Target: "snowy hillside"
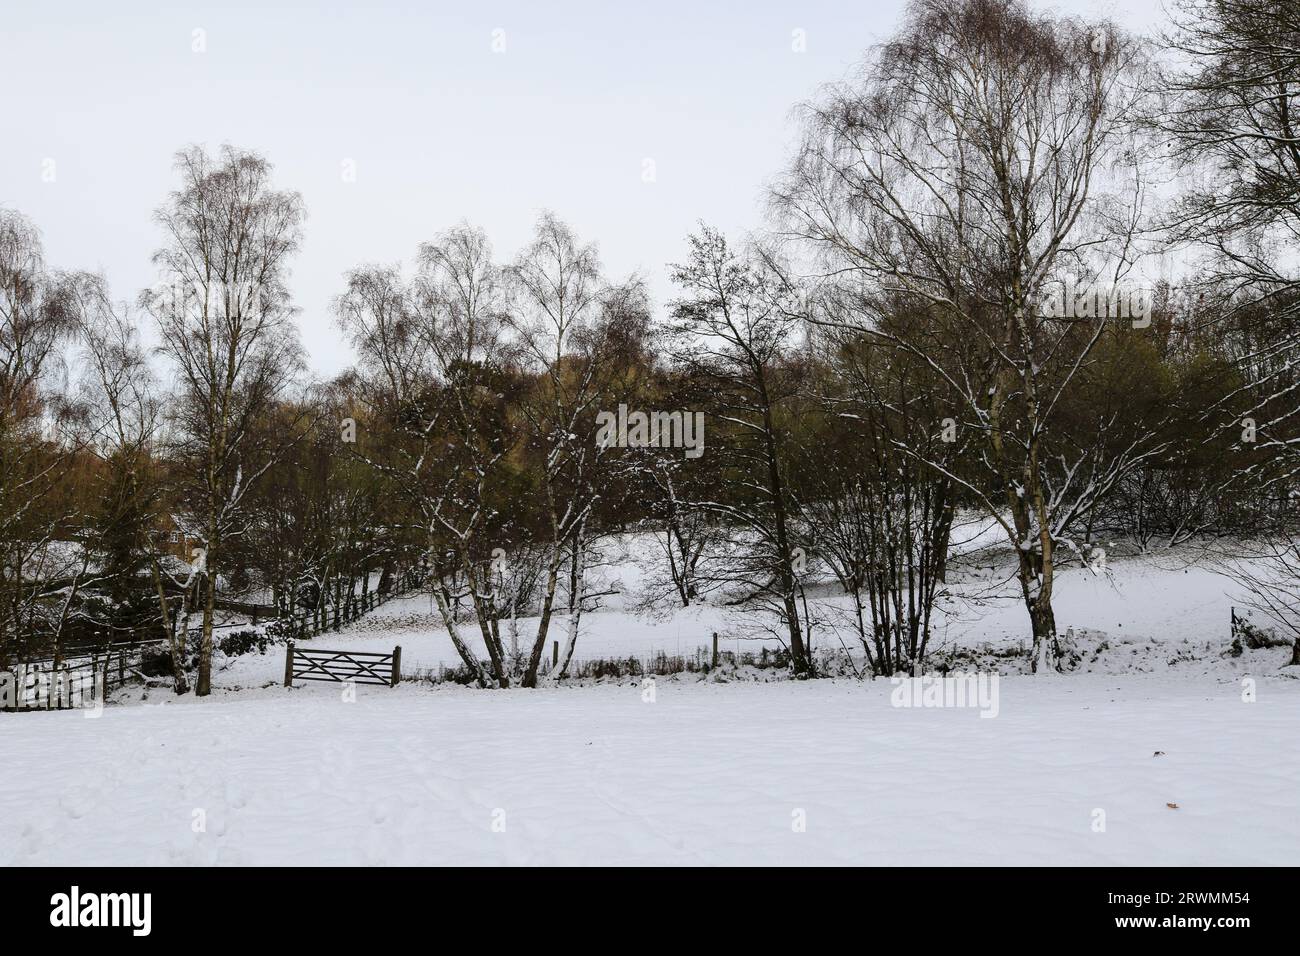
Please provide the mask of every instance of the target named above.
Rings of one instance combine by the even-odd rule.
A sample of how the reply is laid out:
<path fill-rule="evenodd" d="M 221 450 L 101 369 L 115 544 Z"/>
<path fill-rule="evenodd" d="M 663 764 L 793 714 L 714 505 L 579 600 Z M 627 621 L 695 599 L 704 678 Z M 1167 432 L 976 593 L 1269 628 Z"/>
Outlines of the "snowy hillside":
<path fill-rule="evenodd" d="M 1222 658 L 1228 646 L 1232 607 L 1241 603 L 1232 582 L 1216 571 L 1216 565 L 1190 550 L 1113 559 L 1103 574 L 1078 566 L 1060 570 L 1056 606 L 1059 631 L 1075 630 L 1085 658 L 1079 670 L 1108 673 L 1144 672 L 1170 664 L 1227 678 L 1255 662 Z M 615 548 L 620 558 L 603 570 L 601 588 L 618 592 L 604 600 L 604 609 L 583 614 L 575 661 L 633 657 L 644 659 L 658 653 L 689 656 L 710 650 L 713 632 L 720 634 L 720 650 L 745 653 L 781 646 L 778 640 L 755 626 L 755 614 L 712 603 L 683 608 L 664 598 L 649 611 L 633 611 L 643 588 L 642 568 L 649 548 L 643 539 L 626 535 Z M 940 603 L 931 654 L 991 647 L 1008 651 L 1024 647 L 1029 632 L 1024 607 L 1006 573 L 1006 555 L 987 551 L 973 557 L 953 575 L 950 598 Z M 454 666 L 459 662 L 430 594 L 425 593 L 394 599 L 343 632 L 315 637 L 309 646 L 385 652 L 402 645 L 404 673 Z M 214 687 L 245 688 L 281 679 L 284 653 L 277 649 L 264 656 L 246 656 L 225 662 L 214 678 Z M 810 588 L 813 609 L 823 609 L 822 619 L 834 621 L 833 611 L 847 609 L 847 600 L 829 581 Z M 828 652 L 843 651 L 838 637 L 827 627 L 814 631 L 814 647 Z M 980 658 L 978 666 L 1014 673 L 1024 663 L 1017 657 Z M 536 634 L 537 618 L 519 618 L 516 642 L 526 648 Z M 509 648 L 512 623 L 501 623 L 503 641 Z M 1271 655 L 1284 664 L 1288 655 L 1276 650 Z M 958 655 L 956 663 L 976 663 Z"/>

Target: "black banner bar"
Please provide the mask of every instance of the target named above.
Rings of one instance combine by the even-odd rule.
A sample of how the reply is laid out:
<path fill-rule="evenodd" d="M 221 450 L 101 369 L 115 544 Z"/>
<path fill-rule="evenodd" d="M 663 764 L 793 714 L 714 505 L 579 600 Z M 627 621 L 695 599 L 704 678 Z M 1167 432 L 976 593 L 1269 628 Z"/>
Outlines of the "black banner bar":
<path fill-rule="evenodd" d="M 127 946 L 192 941 L 209 934 L 267 942 L 375 943 L 385 935 L 446 923 L 446 927 L 478 923 L 491 937 L 517 920 L 520 932 L 536 932 L 538 918 L 567 934 L 710 928 L 722 917 L 731 933 L 763 939 L 776 923 L 858 924 L 887 935 L 922 933 L 927 940 L 992 931 L 999 940 L 1077 941 L 1097 938 L 1184 942 L 1197 938 L 1222 944 L 1294 932 L 1295 870 L 1254 868 L 1160 869 L 462 869 L 270 868 L 224 869 L 104 869 L 42 868 L 0 873 L 0 924 L 11 952 L 24 943 L 93 943 L 110 939 Z"/>

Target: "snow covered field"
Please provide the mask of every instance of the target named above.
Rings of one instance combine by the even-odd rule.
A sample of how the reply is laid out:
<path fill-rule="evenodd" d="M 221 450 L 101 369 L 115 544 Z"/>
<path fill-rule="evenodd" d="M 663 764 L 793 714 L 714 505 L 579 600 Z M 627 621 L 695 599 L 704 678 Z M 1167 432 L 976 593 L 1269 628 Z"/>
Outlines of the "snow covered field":
<path fill-rule="evenodd" d="M 1063 574 L 1057 609 L 1060 628 L 1076 628 L 1086 654 L 1078 672 L 1060 676 L 1003 675 L 993 720 L 974 708 L 895 707 L 889 680 L 743 681 L 727 671 L 656 679 L 653 692 L 636 680 L 502 692 L 406 683 L 397 688 L 359 687 L 350 703 L 332 683 L 282 689 L 283 650 L 225 661 L 210 699 L 176 698 L 164 689 L 126 690 L 94 720 L 79 712 L 0 715 L 0 753 L 13 769 L 0 793 L 0 864 L 954 864 L 1290 864 L 1300 857 L 1300 688 L 1283 648 L 1226 656 L 1231 586 L 1211 570 L 1170 557 L 1116 561 L 1106 578 L 1076 568 Z M 726 647 L 752 649 L 734 612 L 705 606 L 644 619 L 612 606 L 585 618 L 578 658 L 692 652 L 719 629 Z M 345 632 L 317 637 L 312 646 L 386 650 L 402 643 L 405 669 L 455 660 L 425 597 L 393 601 Z M 1013 646 L 1024 637 L 1023 610 L 1012 602 L 980 600 L 953 610 L 941 644 Z"/>
<path fill-rule="evenodd" d="M 1165 678 L 1081 676 L 1065 679 L 1008 678 L 1001 682 L 999 716 L 984 720 L 975 709 L 910 709 L 891 707 L 888 681 L 715 685 L 658 679 L 652 704 L 639 687 L 610 685 L 534 692 L 360 688 L 356 703 L 344 703 L 335 689 L 254 692 L 243 699 L 110 708 L 97 720 L 75 712 L 19 716 L 0 723 L 0 750 L 20 768 L 0 797 L 0 862 L 7 864 L 815 864 L 1293 864 L 1300 854 L 1295 808 L 1300 779 L 1300 683 L 1261 680 L 1255 703 L 1244 703 L 1236 685 Z M 1105 814 L 1105 832 L 1093 831 L 1098 809 Z"/>

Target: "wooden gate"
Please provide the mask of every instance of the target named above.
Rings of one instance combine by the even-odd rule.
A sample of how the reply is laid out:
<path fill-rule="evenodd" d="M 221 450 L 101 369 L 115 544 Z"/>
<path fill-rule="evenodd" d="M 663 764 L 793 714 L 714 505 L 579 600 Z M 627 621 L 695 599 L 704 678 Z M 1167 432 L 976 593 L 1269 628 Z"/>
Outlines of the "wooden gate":
<path fill-rule="evenodd" d="M 292 641 L 287 644 L 284 686 L 290 687 L 295 680 L 344 682 L 396 686 L 400 678 L 401 647 L 396 645 L 391 653 L 354 652 L 318 649 L 298 649 Z"/>

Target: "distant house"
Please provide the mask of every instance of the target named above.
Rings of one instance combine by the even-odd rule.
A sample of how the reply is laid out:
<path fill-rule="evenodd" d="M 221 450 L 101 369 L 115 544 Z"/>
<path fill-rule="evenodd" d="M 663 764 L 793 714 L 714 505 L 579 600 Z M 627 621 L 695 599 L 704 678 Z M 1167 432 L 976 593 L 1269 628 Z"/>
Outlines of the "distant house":
<path fill-rule="evenodd" d="M 203 539 L 192 531 L 181 516 L 173 515 L 164 516 L 154 534 L 155 542 L 161 552 L 174 556 L 188 563 L 193 559 L 194 549 L 202 547 Z"/>

